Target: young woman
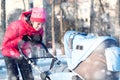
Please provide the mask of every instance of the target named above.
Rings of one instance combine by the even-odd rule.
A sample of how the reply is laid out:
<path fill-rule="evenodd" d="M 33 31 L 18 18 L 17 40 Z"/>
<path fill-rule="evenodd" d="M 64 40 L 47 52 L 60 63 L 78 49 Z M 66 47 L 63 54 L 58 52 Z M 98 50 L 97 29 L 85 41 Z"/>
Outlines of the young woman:
<path fill-rule="evenodd" d="M 32 10 L 25 12 L 22 13 L 19 20 L 17 20 L 8 25 L 7 29 L 6 30 L 2 44 L 2 54 L 4 57 L 8 73 L 8 80 L 19 80 L 19 71 L 17 70 L 20 70 L 23 80 L 34 80 L 33 73 L 32 75 L 32 70 L 30 64 L 28 64 L 27 60 L 22 57 L 21 56 L 21 55 L 18 48 L 18 44 L 24 41 L 25 42 L 22 47 L 23 52 L 25 55 L 29 54 L 30 50 L 28 50 L 29 42 L 31 42 L 31 41 L 36 44 L 40 43 L 42 39 L 43 34 L 44 30 L 43 32 L 43 26 L 46 21 L 46 12 L 44 8 L 40 8 L 36 7 L 32 9 Z M 27 51 L 26 49 L 27 46 Z"/>

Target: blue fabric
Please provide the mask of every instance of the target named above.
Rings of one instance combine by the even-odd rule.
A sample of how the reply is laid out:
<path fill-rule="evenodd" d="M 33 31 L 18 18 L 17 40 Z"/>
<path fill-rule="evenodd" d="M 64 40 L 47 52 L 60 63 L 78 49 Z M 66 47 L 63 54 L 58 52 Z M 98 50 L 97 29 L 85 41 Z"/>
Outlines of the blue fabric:
<path fill-rule="evenodd" d="M 120 47 L 112 47 L 105 49 L 105 53 L 107 65 L 107 69 L 111 71 L 120 71 Z"/>
<path fill-rule="evenodd" d="M 89 34 L 85 35 L 82 33 L 81 33 L 74 31 L 67 31 L 64 36 L 64 39 L 63 43 L 64 41 L 65 54 L 67 58 L 68 68 L 72 70 L 82 61 L 83 61 L 91 54 L 93 50 L 97 47 L 104 41 L 107 39 L 111 39 L 116 40 L 112 37 L 108 36 L 103 36 L 99 37 L 92 35 L 94 34 Z M 72 46 L 73 48 L 71 49 L 69 45 L 69 42 L 70 38 L 73 38 Z M 77 46 L 81 46 L 84 48 L 82 49 L 76 49 Z"/>

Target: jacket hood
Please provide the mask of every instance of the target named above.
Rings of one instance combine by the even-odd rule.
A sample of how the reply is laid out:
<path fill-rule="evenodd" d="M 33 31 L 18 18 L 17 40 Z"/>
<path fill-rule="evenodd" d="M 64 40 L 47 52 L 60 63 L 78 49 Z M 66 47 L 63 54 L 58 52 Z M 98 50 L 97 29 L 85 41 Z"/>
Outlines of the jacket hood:
<path fill-rule="evenodd" d="M 26 16 L 32 13 L 31 9 L 30 11 L 23 12 L 20 16 L 20 20 L 27 22 L 26 21 Z"/>

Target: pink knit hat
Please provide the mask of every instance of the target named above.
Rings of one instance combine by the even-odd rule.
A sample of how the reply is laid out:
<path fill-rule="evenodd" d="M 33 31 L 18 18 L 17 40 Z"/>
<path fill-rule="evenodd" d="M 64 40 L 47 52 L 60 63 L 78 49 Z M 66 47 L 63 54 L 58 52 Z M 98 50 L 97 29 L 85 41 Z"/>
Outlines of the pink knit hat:
<path fill-rule="evenodd" d="M 36 22 L 46 22 L 46 12 L 45 8 L 40 8 L 36 7 L 32 9 L 32 13 L 30 19 L 31 21 Z"/>

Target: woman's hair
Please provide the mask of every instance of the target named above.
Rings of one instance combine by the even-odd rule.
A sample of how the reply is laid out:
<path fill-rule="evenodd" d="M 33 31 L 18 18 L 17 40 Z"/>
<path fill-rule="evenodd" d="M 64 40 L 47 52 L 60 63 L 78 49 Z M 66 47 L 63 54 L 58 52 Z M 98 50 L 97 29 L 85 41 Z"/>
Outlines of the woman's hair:
<path fill-rule="evenodd" d="M 31 14 L 29 14 L 25 16 L 25 18 L 26 22 L 32 26 L 32 24 L 30 20 Z"/>
<path fill-rule="evenodd" d="M 26 23 L 27 22 L 31 21 L 30 20 L 31 14 L 29 14 L 25 16 Z"/>

